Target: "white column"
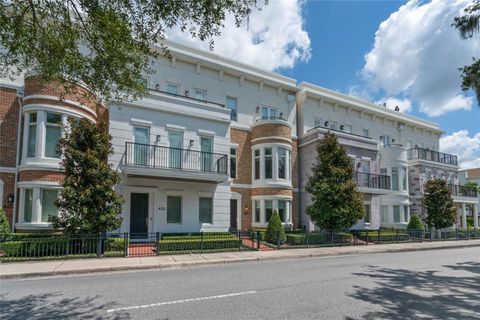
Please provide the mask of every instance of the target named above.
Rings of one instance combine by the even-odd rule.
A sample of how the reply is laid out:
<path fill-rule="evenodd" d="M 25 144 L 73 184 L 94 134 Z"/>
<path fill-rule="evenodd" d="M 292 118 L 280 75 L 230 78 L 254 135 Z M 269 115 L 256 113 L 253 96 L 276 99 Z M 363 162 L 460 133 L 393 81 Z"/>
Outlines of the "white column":
<path fill-rule="evenodd" d="M 474 224 L 474 228 L 478 228 L 478 206 L 477 204 L 473 204 L 473 212 Z"/>
<path fill-rule="evenodd" d="M 467 229 L 467 225 L 466 208 L 466 204 L 464 203 L 462 203 L 462 213 L 461 211 L 462 217 L 462 229 Z"/>

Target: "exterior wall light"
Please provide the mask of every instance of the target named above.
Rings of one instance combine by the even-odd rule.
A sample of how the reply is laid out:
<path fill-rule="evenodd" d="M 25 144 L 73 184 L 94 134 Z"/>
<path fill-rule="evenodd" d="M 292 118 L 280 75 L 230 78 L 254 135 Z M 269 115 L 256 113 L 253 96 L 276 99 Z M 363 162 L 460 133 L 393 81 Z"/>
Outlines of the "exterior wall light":
<path fill-rule="evenodd" d="M 9 203 L 13 203 L 14 201 L 14 194 L 9 194 L 7 198 L 7 200 Z"/>

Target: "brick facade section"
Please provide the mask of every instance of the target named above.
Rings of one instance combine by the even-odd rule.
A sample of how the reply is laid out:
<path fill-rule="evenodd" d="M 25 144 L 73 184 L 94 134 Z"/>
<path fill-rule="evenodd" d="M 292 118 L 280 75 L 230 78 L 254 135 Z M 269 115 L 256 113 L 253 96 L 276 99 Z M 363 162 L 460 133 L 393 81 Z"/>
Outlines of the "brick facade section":
<path fill-rule="evenodd" d="M 33 181 L 56 182 L 60 182 L 63 180 L 63 176 L 64 176 L 62 172 L 55 171 L 39 170 L 24 170 L 26 171 L 21 171 L 19 175 L 19 181 Z"/>
<path fill-rule="evenodd" d="M 15 186 L 14 182 L 15 174 L 13 173 L 0 173 L 0 180 L 2 180 L 4 184 L 3 185 L 3 194 L 0 195 L 2 198 L 3 208 L 11 225 L 12 222 L 13 210 L 14 203 L 9 203 L 8 201 L 8 197 L 10 194 L 14 194 L 14 186 Z"/>
<path fill-rule="evenodd" d="M 251 191 L 250 189 L 238 188 L 231 188 L 231 192 L 234 192 L 240 194 L 242 198 L 241 201 L 241 208 L 240 212 L 236 213 L 241 215 L 241 226 L 237 226 L 243 230 L 247 230 L 251 228 L 252 217 L 253 211 L 251 197 Z M 246 211 L 245 208 L 249 208 Z"/>
<path fill-rule="evenodd" d="M 257 144 L 271 142 L 281 142 L 286 143 L 285 139 L 291 140 L 291 128 L 289 125 L 281 123 L 268 123 L 264 124 L 259 124 L 255 125 L 252 129 L 252 138 L 251 136 L 252 141 L 259 138 L 270 138 L 272 139 L 256 141 L 251 144 Z M 277 140 L 276 137 L 283 138 Z"/>
<path fill-rule="evenodd" d="M 15 89 L 0 87 L 0 167 L 15 167 L 16 165 L 17 136 L 18 132 L 17 129 L 18 125 L 19 103 L 17 98 Z"/>
<path fill-rule="evenodd" d="M 93 111 L 96 111 L 97 107 L 97 102 L 95 96 L 91 94 L 88 90 L 82 87 L 77 85 L 73 85 L 70 91 L 72 91 L 67 93 L 65 89 L 65 85 L 57 81 L 47 83 L 39 76 L 30 76 L 25 79 L 25 96 L 34 95 L 46 95 L 50 96 L 61 97 L 66 100 L 71 100 L 76 102 L 80 102 L 84 105 L 89 108 Z"/>
<path fill-rule="evenodd" d="M 251 132 L 237 129 L 231 128 L 230 133 L 230 139 L 231 143 L 238 144 L 237 153 L 237 178 L 232 181 L 233 183 L 244 184 L 251 184 L 252 170 L 252 163 L 251 140 Z"/>
<path fill-rule="evenodd" d="M 292 197 L 292 190 L 289 188 L 254 188 L 252 189 L 251 190 L 251 196 L 288 196 Z"/>

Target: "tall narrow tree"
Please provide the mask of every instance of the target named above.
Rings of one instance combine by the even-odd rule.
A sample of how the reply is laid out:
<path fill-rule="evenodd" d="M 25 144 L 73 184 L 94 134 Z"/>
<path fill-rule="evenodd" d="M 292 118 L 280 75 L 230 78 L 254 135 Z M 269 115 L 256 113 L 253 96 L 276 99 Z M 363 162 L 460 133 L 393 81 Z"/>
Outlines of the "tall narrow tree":
<path fill-rule="evenodd" d="M 59 216 L 50 219 L 56 229 L 62 229 L 64 233 L 70 234 L 75 233 L 100 233 L 115 230 L 120 226 L 122 220 L 120 216 L 123 197 L 114 191 L 114 186 L 120 182 L 120 178 L 117 172 L 112 169 L 108 162 L 108 156 L 114 152 L 111 143 L 111 137 L 108 133 L 106 124 L 102 123 L 96 124 L 87 119 L 76 120 L 69 117 L 69 127 L 66 131 L 65 137 L 60 140 L 59 147 L 62 154 L 61 168 L 64 170 L 65 176 L 62 183 L 63 189 L 57 202 L 60 212 Z"/>
<path fill-rule="evenodd" d="M 307 213 L 315 224 L 322 230 L 333 231 L 339 231 L 347 229 L 351 227 L 361 219 L 365 214 L 361 193 L 358 193 L 355 178 L 355 172 L 350 158 L 333 133 L 328 132 L 319 142 L 317 148 L 317 162 L 312 168 L 312 173 L 306 187 L 306 191 L 312 196 L 312 203 L 307 209 Z"/>
<path fill-rule="evenodd" d="M 456 222 L 456 209 L 446 181 L 441 179 L 434 179 L 428 181 L 425 185 L 424 190 L 423 205 L 427 215 L 425 220 L 428 226 L 438 229 L 450 227 Z"/>

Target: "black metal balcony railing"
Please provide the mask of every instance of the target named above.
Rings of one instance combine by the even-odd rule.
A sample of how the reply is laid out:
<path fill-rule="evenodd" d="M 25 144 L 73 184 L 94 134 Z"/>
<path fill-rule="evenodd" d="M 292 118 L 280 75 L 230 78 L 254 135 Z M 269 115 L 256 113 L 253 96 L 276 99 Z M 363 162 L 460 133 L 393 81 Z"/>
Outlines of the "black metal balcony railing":
<path fill-rule="evenodd" d="M 457 156 L 431 150 L 422 148 L 413 148 L 408 150 L 408 159 L 418 159 L 431 161 L 441 163 L 452 165 L 458 165 Z"/>
<path fill-rule="evenodd" d="M 380 175 L 376 174 L 359 172 L 355 172 L 357 185 L 359 187 L 369 188 L 380 189 L 390 190 L 390 177 L 386 175 Z"/>
<path fill-rule="evenodd" d="M 220 103 L 215 102 L 201 99 L 195 98 L 190 96 L 177 94 L 155 89 L 149 88 L 149 90 L 155 92 L 160 93 L 171 96 L 180 98 L 187 99 L 198 102 L 203 103 L 213 104 L 222 108 L 225 108 L 225 105 Z"/>
<path fill-rule="evenodd" d="M 473 187 L 464 186 L 458 185 L 449 184 L 448 186 L 453 196 L 473 197 L 477 197 L 477 190 Z"/>
<path fill-rule="evenodd" d="M 136 143 L 126 142 L 124 160 L 126 165 L 130 165 L 155 168 L 161 168 L 184 171 L 205 172 L 221 174 L 227 174 L 228 164 L 228 155 L 222 154 L 183 149 Z"/>

